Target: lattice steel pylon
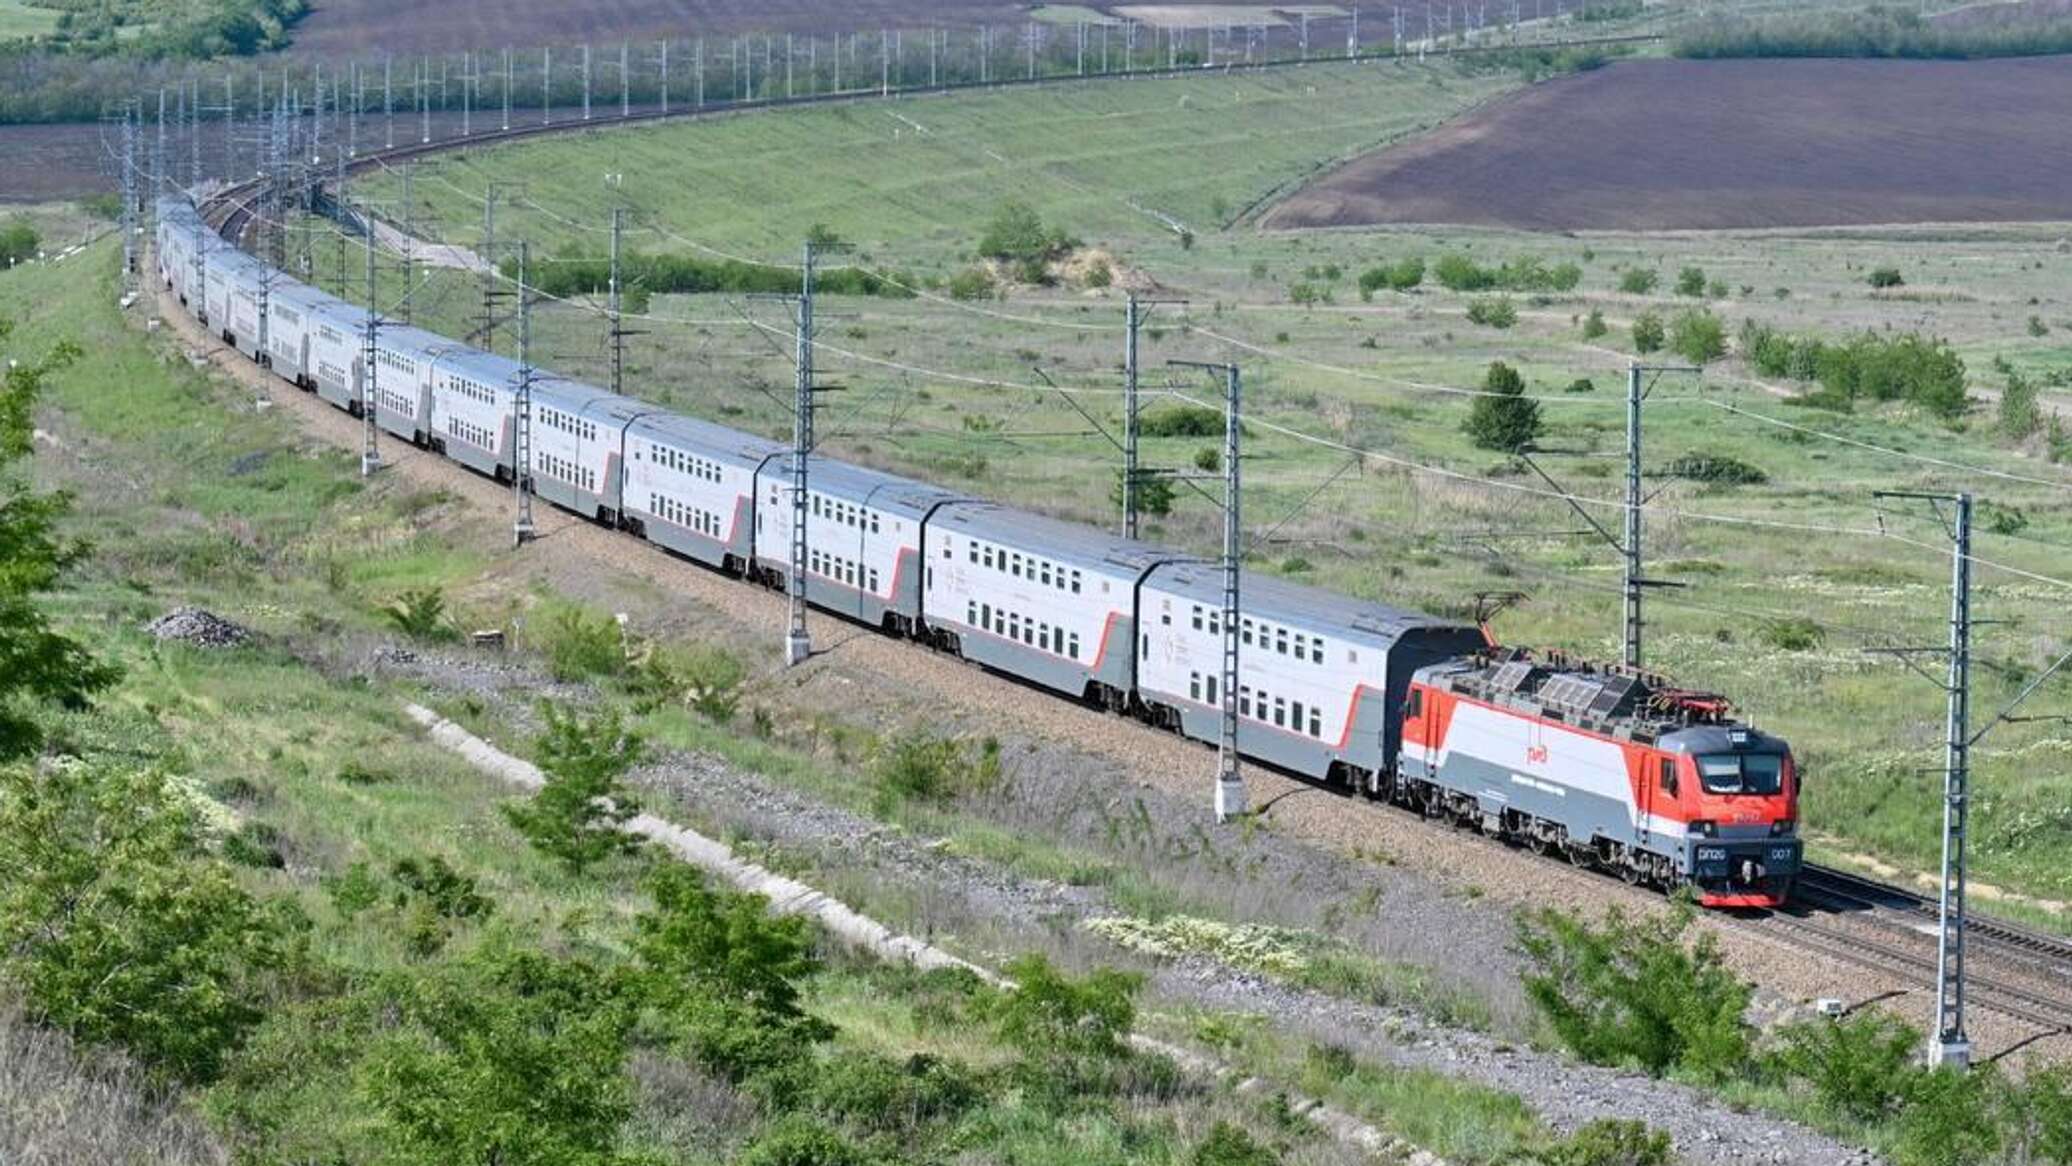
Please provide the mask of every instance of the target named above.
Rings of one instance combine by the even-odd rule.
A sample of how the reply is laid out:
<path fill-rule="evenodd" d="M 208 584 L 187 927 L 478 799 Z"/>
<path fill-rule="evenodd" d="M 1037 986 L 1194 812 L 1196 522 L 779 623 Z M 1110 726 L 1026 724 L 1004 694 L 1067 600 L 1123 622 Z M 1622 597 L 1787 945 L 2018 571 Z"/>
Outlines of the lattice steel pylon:
<path fill-rule="evenodd" d="M 1248 812 L 1238 747 L 1242 546 L 1241 475 L 1242 449 L 1242 373 L 1236 364 L 1170 360 L 1169 365 L 1205 370 L 1223 376 L 1226 406 L 1222 475 L 1223 487 L 1222 605 L 1217 628 L 1221 640 L 1218 688 L 1209 698 L 1219 704 L 1218 770 L 1213 802 L 1218 822 L 1225 822 Z"/>
<path fill-rule="evenodd" d="M 534 368 L 531 362 L 531 316 L 528 283 L 529 244 L 522 240 L 518 244 L 517 287 L 519 333 L 518 340 L 518 383 L 515 388 L 512 458 L 512 481 L 514 496 L 513 544 L 520 547 L 538 536 L 533 512 L 532 439 Z"/>
<path fill-rule="evenodd" d="M 367 299 L 362 340 L 361 410 L 363 437 L 361 472 L 363 477 L 371 477 L 382 465 L 378 443 L 378 416 L 380 396 L 378 390 L 378 341 L 379 319 L 377 297 L 378 293 L 375 236 L 371 209 L 362 206 L 361 216 L 365 245 L 365 294 Z"/>
<path fill-rule="evenodd" d="M 811 641 L 806 619 L 808 488 L 808 461 L 814 445 L 815 389 L 813 363 L 813 300 L 816 253 L 812 240 L 803 247 L 801 292 L 797 307 L 796 350 L 795 357 L 794 446 L 792 458 L 792 519 L 790 545 L 788 626 L 785 644 L 786 666 L 799 665 L 811 655 Z"/>

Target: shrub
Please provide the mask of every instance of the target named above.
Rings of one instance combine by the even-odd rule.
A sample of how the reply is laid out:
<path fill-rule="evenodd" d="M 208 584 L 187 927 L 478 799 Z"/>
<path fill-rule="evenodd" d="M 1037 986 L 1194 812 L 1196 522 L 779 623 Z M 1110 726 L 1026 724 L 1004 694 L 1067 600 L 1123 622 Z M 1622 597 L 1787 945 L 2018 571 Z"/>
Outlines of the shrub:
<path fill-rule="evenodd" d="M 1139 514 L 1162 517 L 1171 513 L 1176 494 L 1174 483 L 1169 477 L 1140 470 L 1136 490 L 1136 501 Z M 1124 505 L 1124 469 L 1117 468 L 1110 493 L 1111 503 L 1119 512 Z"/>
<path fill-rule="evenodd" d="M 1594 382 L 1588 378 L 1578 378 L 1564 387 L 1564 392 L 1571 393 L 1590 393 L 1595 391 Z"/>
<path fill-rule="evenodd" d="M 289 916 L 252 898 L 226 863 L 207 854 L 206 836 L 189 799 L 171 790 L 162 775 L 111 771 L 75 762 L 33 770 L 23 766 L 0 769 L 0 968 L 42 1021 L 63 1029 L 84 1044 L 119 1045 L 163 1075 L 196 1083 L 212 1080 L 259 1019 L 269 976 L 286 961 Z"/>
<path fill-rule="evenodd" d="M 621 672 L 627 664 L 622 629 L 616 620 L 605 615 L 590 616 L 578 608 L 569 606 L 557 609 L 548 619 L 543 644 L 550 672 L 557 680 L 574 681 L 596 676 L 614 676 Z"/>
<path fill-rule="evenodd" d="M 1796 1022 L 1781 1029 L 1782 1047 L 1775 1057 L 1780 1069 L 1805 1082 L 1828 1110 L 1863 1122 L 1882 1121 L 1903 1102 L 1917 1068 L 1921 1039 L 1920 1032 L 1881 1011 L 1867 1008 L 1837 1021 L 1819 1018 Z"/>
<path fill-rule="evenodd" d="M 1680 906 L 1667 916 L 1635 921 L 1614 908 L 1597 928 L 1562 910 L 1544 909 L 1520 917 L 1518 946 L 1526 960 L 1523 981 L 1528 999 L 1564 1045 L 1584 1060 L 1609 1065 L 1634 1064 L 1657 1076 L 1675 1067 L 1708 1078 L 1723 1079 L 1743 1069 L 1750 1057 L 1750 1033 L 1743 1018 L 1753 990 L 1726 967 L 1715 939 L 1707 933 L 1687 944 L 1684 937 L 1692 920 L 1691 908 Z"/>
<path fill-rule="evenodd" d="M 1634 295 L 1650 295 L 1659 284 L 1659 273 L 1651 269 L 1632 268 L 1625 271 L 1621 277 L 1619 287 L 1621 292 Z"/>
<path fill-rule="evenodd" d="M 1212 447 L 1205 447 L 1196 451 L 1192 460 L 1195 467 L 1200 470 L 1209 473 L 1217 473 L 1221 471 L 1222 465 L 1222 450 Z"/>
<path fill-rule="evenodd" d="M 1672 461 L 1666 469 L 1672 476 L 1710 484 L 1729 485 L 1746 485 L 1761 484 L 1767 481 L 1767 474 L 1758 467 L 1727 455 L 1690 454 Z"/>
<path fill-rule="evenodd" d="M 1408 291 L 1420 286 L 1426 273 L 1425 261 L 1420 257 L 1408 257 L 1389 264 L 1378 265 L 1363 271 L 1359 277 L 1358 284 L 1363 298 L 1370 298 L 1375 291 L 1386 289 L 1396 291 Z"/>
<path fill-rule="evenodd" d="M 1292 303 L 1305 307 L 1330 301 L 1331 295 L 1328 289 L 1308 281 L 1302 281 L 1289 286 L 1289 296 Z"/>
<path fill-rule="evenodd" d="M 1644 354 L 1655 352 L 1662 347 L 1666 337 L 1663 323 L 1659 315 L 1650 311 L 1638 315 L 1632 325 L 1632 337 L 1634 347 L 1637 353 Z"/>
<path fill-rule="evenodd" d="M 1449 290 L 1459 292 L 1486 290 L 1494 286 L 1495 278 L 1493 274 L 1480 267 L 1465 256 L 1457 254 L 1448 254 L 1439 258 L 1430 273 L 1443 286 Z"/>
<path fill-rule="evenodd" d="M 763 897 L 713 890 L 696 870 L 672 862 L 657 866 L 644 883 L 655 905 L 636 919 L 635 950 L 656 1000 L 681 1002 L 688 995 L 708 996 L 747 1010 L 756 1021 L 794 1021 L 806 1017 L 801 1001 L 801 983 L 821 967 L 805 920 L 799 916 L 772 916 Z"/>
<path fill-rule="evenodd" d="M 1810 651 L 1820 646 L 1824 639 L 1824 629 L 1811 619 L 1804 617 L 1789 617 L 1769 621 L 1761 625 L 1758 631 L 1758 639 L 1767 646 L 1784 651 Z"/>
<path fill-rule="evenodd" d="M 1134 1024 L 1134 997 L 1143 984 L 1140 976 L 1101 968 L 1078 980 L 1054 968 L 1040 953 L 1018 957 L 1003 969 L 1018 987 L 999 995 L 992 1006 L 992 1019 L 1001 1038 L 1027 1055 L 1039 1057 L 1066 1056 L 1116 1057 L 1126 1052 L 1125 1040 Z"/>
<path fill-rule="evenodd" d="M 1644 1122 L 1613 1119 L 1597 1119 L 1583 1126 L 1572 1135 L 1552 1145 L 1534 1158 L 1548 1166 L 1670 1166 L 1675 1161 L 1672 1140 L 1668 1134 L 1650 1129 Z"/>
<path fill-rule="evenodd" d="M 979 1102 L 984 1097 L 968 1068 L 924 1053 L 898 1060 L 861 1050 L 845 1050 L 804 1069 L 807 1077 L 797 1094 L 818 1112 L 872 1132 L 911 1133 L 924 1124 L 957 1115 Z"/>
<path fill-rule="evenodd" d="M 843 1135 L 815 1119 L 800 1114 L 790 1114 L 782 1117 L 746 1145 L 735 1160 L 737 1166 L 871 1166 L 880 1161 Z"/>
<path fill-rule="evenodd" d="M 406 590 L 383 611 L 392 625 L 402 634 L 421 641 L 440 642 L 455 639 L 458 633 L 447 618 L 444 596 L 438 587 Z"/>
<path fill-rule="evenodd" d="M 25 220 L 17 219 L 0 228 L 0 268 L 9 267 L 35 258 L 41 243 L 39 234 Z"/>
<path fill-rule="evenodd" d="M 1892 1151 L 1896 1166 L 1967 1166 L 1992 1160 L 2002 1141 L 1991 1102 L 2002 1087 L 1997 1075 L 1989 1070 L 1945 1067 L 1916 1074 L 1897 1124 L 1898 1137 Z"/>
<path fill-rule="evenodd" d="M 1582 337 L 1586 340 L 1594 340 L 1602 337 L 1608 333 L 1608 327 L 1601 309 L 1593 307 L 1586 317 L 1582 327 Z"/>
<path fill-rule="evenodd" d="M 2018 507 L 2004 506 L 1982 501 L 1979 508 L 1982 525 L 1991 533 L 2006 536 L 2017 535 L 2028 527 L 2030 522 L 2025 512 Z"/>
<path fill-rule="evenodd" d="M 1895 336 L 1866 332 L 1841 343 L 1808 337 L 1792 337 L 1751 321 L 1743 324 L 1741 339 L 1743 354 L 1760 374 L 1821 383 L 1822 391 L 1817 402 L 1845 408 L 1859 398 L 1909 401 L 1947 419 L 1961 415 L 1967 407 L 1965 365 L 1945 341 L 1927 339 L 1914 332 Z"/>
<path fill-rule="evenodd" d="M 2009 1157 L 2014 1161 L 2072 1163 L 2072 1067 L 2061 1064 L 2029 1069 L 2020 1087 L 2003 1090 L 2000 1103 L 2000 1121 Z"/>
<path fill-rule="evenodd" d="M 960 301 L 986 300 L 994 297 L 995 287 L 991 274 L 981 266 L 967 266 L 952 276 L 947 286 L 948 293 L 952 299 Z"/>
<path fill-rule="evenodd" d="M 1529 447 L 1540 434 L 1541 424 L 1538 403 L 1524 398 L 1525 384 L 1522 376 L 1502 361 L 1492 362 L 1485 375 L 1483 390 L 1490 395 L 1476 397 L 1464 427 L 1477 447 L 1514 453 Z"/>
<path fill-rule="evenodd" d="M 574 872 L 606 858 L 638 849 L 641 840 L 621 829 L 638 811 L 638 803 L 617 781 L 640 758 L 643 747 L 639 738 L 625 730 L 616 711 L 607 710 L 587 719 L 543 701 L 539 708 L 547 726 L 536 742 L 537 763 L 546 776 L 544 786 L 527 802 L 502 806 L 505 817 L 530 843 Z"/>
<path fill-rule="evenodd" d="M 2040 338 L 2049 334 L 2050 328 L 2038 315 L 2031 315 L 2028 319 L 2026 327 L 2028 333 L 2031 337 Z"/>
<path fill-rule="evenodd" d="M 2006 382 L 1997 407 L 1997 424 L 2004 436 L 2017 440 L 2025 439 L 2033 435 L 2043 426 L 2043 417 L 2039 402 L 2039 388 L 2036 383 L 2010 369 L 2006 376 Z"/>
<path fill-rule="evenodd" d="M 1679 270 L 1674 289 L 1676 295 L 1695 298 L 1705 296 L 1707 280 L 1702 269 L 1696 266 L 1685 266 Z"/>
<path fill-rule="evenodd" d="M 1260 1144 L 1242 1128 L 1219 1119 L 1203 1140 L 1194 1147 L 1187 1159 L 1188 1166 L 1277 1166 L 1281 1158 L 1269 1148 Z"/>
<path fill-rule="evenodd" d="M 873 764 L 873 778 L 883 811 L 888 811 L 903 800 L 942 801 L 988 783 L 997 773 L 997 741 L 985 748 L 976 762 L 965 744 L 957 739 L 917 733 L 898 739 L 888 747 L 882 746 Z"/>
<path fill-rule="evenodd" d="M 1518 315 L 1515 305 L 1508 299 L 1500 297 L 1472 300 L 1467 310 L 1467 318 L 1474 323 L 1498 329 L 1508 329 L 1516 323 Z"/>
<path fill-rule="evenodd" d="M 1893 288 L 1903 286 L 1905 281 L 1900 271 L 1895 267 L 1886 266 L 1873 269 L 1867 277 L 1867 284 L 1874 289 Z"/>
<path fill-rule="evenodd" d="M 1039 265 L 1062 256 L 1079 244 L 1060 228 L 1046 226 L 1033 208 L 1021 201 L 1009 201 L 999 207 L 978 242 L 977 253 L 984 257 L 1023 264 L 1034 263 Z"/>
<path fill-rule="evenodd" d="M 1088 267 L 1084 276 L 1085 286 L 1092 289 L 1108 288 L 1113 282 L 1113 270 L 1106 260 L 1097 260 Z"/>
<path fill-rule="evenodd" d="M 1720 319 L 1710 311 L 1702 308 L 1694 308 L 1679 313 L 1671 324 L 1670 349 L 1699 366 L 1718 359 L 1726 353 L 1725 329 Z"/>
<path fill-rule="evenodd" d="M 1225 431 L 1225 417 L 1221 410 L 1205 406 L 1182 405 L 1141 414 L 1139 418 L 1139 435 L 1145 437 L 1222 437 Z"/>

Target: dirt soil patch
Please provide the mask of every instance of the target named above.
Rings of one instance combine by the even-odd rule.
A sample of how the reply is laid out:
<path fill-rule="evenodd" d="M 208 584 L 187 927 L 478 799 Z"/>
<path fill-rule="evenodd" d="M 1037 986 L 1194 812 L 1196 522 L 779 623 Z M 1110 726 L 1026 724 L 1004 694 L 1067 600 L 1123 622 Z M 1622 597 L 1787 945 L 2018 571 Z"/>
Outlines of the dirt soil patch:
<path fill-rule="evenodd" d="M 2072 126 L 2058 112 L 2072 102 L 2072 57 L 1974 61 L 1764 60 L 1629 62 L 1539 85 L 1418 140 L 1363 157 L 1300 190 L 1264 217 L 1266 227 L 1289 228 L 1405 223 L 1485 225 L 1541 230 L 1750 228 L 1936 222 L 2072 220 Z"/>

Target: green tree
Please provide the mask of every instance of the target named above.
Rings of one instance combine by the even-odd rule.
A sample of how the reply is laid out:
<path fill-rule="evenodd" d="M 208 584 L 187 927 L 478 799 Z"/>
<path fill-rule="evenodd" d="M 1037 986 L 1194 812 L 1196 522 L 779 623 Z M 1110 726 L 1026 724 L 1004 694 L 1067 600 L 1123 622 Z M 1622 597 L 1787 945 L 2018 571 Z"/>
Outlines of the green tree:
<path fill-rule="evenodd" d="M 1539 437 L 1541 422 L 1538 403 L 1525 398 L 1525 383 L 1521 375 L 1502 361 L 1491 363 L 1486 373 L 1483 388 L 1488 395 L 1477 397 L 1464 427 L 1478 447 L 1506 452 L 1517 452 L 1527 448 Z"/>
<path fill-rule="evenodd" d="M 1692 308 L 1679 313 L 1672 322 L 1669 344 L 1670 349 L 1698 366 L 1719 359 L 1726 351 L 1725 329 L 1721 319 L 1705 308 Z"/>
<path fill-rule="evenodd" d="M 1707 288 L 1707 279 L 1702 269 L 1696 266 L 1686 266 L 1680 269 L 1675 286 L 1675 293 L 1680 296 L 1699 298 L 1704 296 Z"/>
<path fill-rule="evenodd" d="M 1750 1056 L 1750 1032 L 1743 1017 L 1753 990 L 1726 967 L 1716 940 L 1708 933 L 1686 944 L 1693 911 L 1683 905 L 1665 916 L 1636 920 L 1613 908 L 1599 927 L 1551 908 L 1520 917 L 1517 944 L 1526 961 L 1523 979 L 1527 997 L 1565 1046 L 1588 1062 L 1616 1065 L 1632 1063 L 1657 1076 L 1675 1067 L 1720 1080 L 1744 1068 Z"/>
<path fill-rule="evenodd" d="M 21 766 L 0 767 L 0 970 L 23 991 L 38 1016 L 88 1043 L 119 1045 L 168 1076 L 191 1081 L 210 1081 L 260 1017 L 267 977 L 287 959 L 288 915 L 265 907 L 242 888 L 230 866 L 207 852 L 207 838 L 188 800 L 173 793 L 159 773 L 112 771 L 72 762 L 36 772 Z"/>
<path fill-rule="evenodd" d="M 1173 481 L 1168 477 L 1156 474 L 1147 474 L 1140 471 L 1136 494 L 1139 514 L 1162 517 L 1171 513 L 1176 493 Z M 1124 504 L 1123 485 L 1124 470 L 1117 469 L 1110 494 L 1110 501 L 1119 511 Z"/>
<path fill-rule="evenodd" d="M 2039 402 L 2039 388 L 2035 382 L 2009 368 L 1997 410 L 1997 423 L 2004 435 L 2015 440 L 2023 440 L 2035 434 L 2043 426 L 2043 417 Z"/>
<path fill-rule="evenodd" d="M 2004 1090 L 2005 1083 L 1989 1068 L 1960 1069 L 1945 1067 L 1917 1074 L 1897 1123 L 1898 1137 L 1892 1153 L 1897 1166 L 1967 1166 L 1992 1160 L 2001 1143 L 1993 1102 Z"/>
<path fill-rule="evenodd" d="M 34 258 L 38 252 L 41 240 L 39 235 L 26 220 L 17 219 L 0 228 L 0 270 Z"/>
<path fill-rule="evenodd" d="M 977 252 L 982 256 L 1026 265 L 1031 263 L 1040 264 L 1058 257 L 1076 246 L 1077 242 L 1060 229 L 1045 226 L 1037 212 L 1025 202 L 1010 200 L 998 208 L 978 243 Z"/>
<path fill-rule="evenodd" d="M 1633 343 L 1636 353 L 1647 354 L 1660 350 L 1666 340 L 1666 331 L 1660 316 L 1651 310 L 1636 317 L 1631 327 Z"/>
<path fill-rule="evenodd" d="M 2010 1159 L 2017 1162 L 2072 1163 L 2072 1067 L 2061 1063 L 2047 1067 L 2030 1068 L 2021 1084 L 2001 1091 L 1999 1122 Z"/>
<path fill-rule="evenodd" d="M 1582 326 L 1582 335 L 1585 340 L 1594 340 L 1602 337 L 1608 333 L 1608 327 L 1601 309 L 1593 307 L 1585 319 Z"/>
<path fill-rule="evenodd" d="M 410 1161 L 496 1166 L 605 1166 L 634 1160 L 618 1151 L 621 1128 L 633 1110 L 625 1064 L 635 1011 L 610 976 L 579 960 L 562 960 L 534 951 L 489 951 L 412 975 L 391 975 L 378 990 L 383 1011 L 394 1018 L 387 1032 L 373 1041 L 358 1062 L 354 1091 L 372 1107 L 396 1146 L 413 1152 Z"/>
<path fill-rule="evenodd" d="M 1807 1083 L 1822 1103 L 1834 1111 L 1864 1122 L 1885 1118 L 1899 1106 L 1917 1072 L 1916 1060 L 1921 1044 L 1919 1031 L 1876 1009 L 1860 1011 L 1838 1021 L 1811 1019 L 1786 1026 L 1781 1033 L 1782 1047 L 1775 1057 L 1780 1068 Z"/>
<path fill-rule="evenodd" d="M 58 529 L 72 502 L 68 493 L 37 493 L 22 475 L 9 470 L 33 452 L 33 412 L 46 377 L 75 359 L 80 350 L 66 341 L 39 359 L 11 364 L 0 381 L 0 761 L 26 756 L 42 746 L 43 734 L 35 714 L 39 707 L 85 708 L 91 697 L 114 683 L 119 671 L 96 660 L 82 643 L 58 632 L 38 601 L 57 587 L 65 571 L 82 561 L 90 549 L 85 543 L 65 537 Z M 0 342 L 12 333 L 12 323 L 0 317 Z"/>
<path fill-rule="evenodd" d="M 1143 984 L 1140 976 L 1101 968 L 1078 980 L 1056 969 L 1045 957 L 1033 953 L 1014 960 L 1004 970 L 1018 987 L 998 996 L 992 1012 L 1001 1038 L 1026 1054 L 1038 1057 L 1068 1056 L 1115 1057 L 1123 1055 L 1134 1021 L 1134 997 Z"/>
<path fill-rule="evenodd" d="M 1651 269 L 1631 268 L 1622 273 L 1619 286 L 1622 292 L 1633 295 L 1647 295 L 1653 293 L 1659 282 L 1659 273 Z"/>
<path fill-rule="evenodd" d="M 642 757 L 641 740 L 625 729 L 616 711 L 609 710 L 587 719 L 543 701 L 539 707 L 547 726 L 536 743 L 537 763 L 545 775 L 545 784 L 528 802 L 502 807 L 507 820 L 537 848 L 559 860 L 573 872 L 614 855 L 633 851 L 642 843 L 622 828 L 639 811 L 638 803 L 617 780 Z"/>

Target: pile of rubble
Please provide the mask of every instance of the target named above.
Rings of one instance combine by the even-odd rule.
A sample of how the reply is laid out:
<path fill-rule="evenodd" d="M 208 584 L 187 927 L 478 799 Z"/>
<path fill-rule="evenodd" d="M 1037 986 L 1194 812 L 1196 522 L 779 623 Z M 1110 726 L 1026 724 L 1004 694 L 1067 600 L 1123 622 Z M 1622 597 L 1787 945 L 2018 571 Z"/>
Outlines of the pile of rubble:
<path fill-rule="evenodd" d="M 251 638 L 251 632 L 204 609 L 181 606 L 147 625 L 146 630 L 157 639 L 164 641 L 179 641 L 201 647 L 228 647 L 246 644 Z"/>

